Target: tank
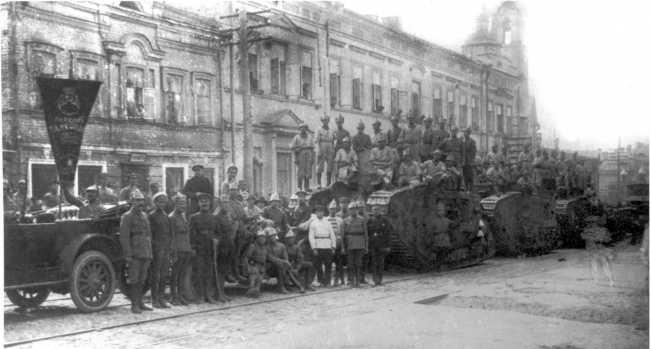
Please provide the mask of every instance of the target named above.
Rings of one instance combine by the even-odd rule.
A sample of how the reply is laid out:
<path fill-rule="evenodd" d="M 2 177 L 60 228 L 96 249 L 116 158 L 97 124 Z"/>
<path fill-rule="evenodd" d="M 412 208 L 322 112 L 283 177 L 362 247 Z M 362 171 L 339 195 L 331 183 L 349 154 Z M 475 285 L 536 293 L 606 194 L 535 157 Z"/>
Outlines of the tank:
<path fill-rule="evenodd" d="M 483 199 L 480 202 L 484 218 L 486 219 L 495 240 L 496 254 L 504 256 L 518 256 L 522 255 L 533 256 L 547 253 L 556 248 L 560 247 L 560 235 L 554 212 L 555 203 L 551 195 L 536 195 L 526 192 L 510 192 L 500 195 L 493 195 Z"/>
<path fill-rule="evenodd" d="M 376 209 L 386 217 L 392 228 L 391 252 L 387 258 L 389 263 L 423 271 L 454 268 L 480 263 L 494 254 L 494 242 L 491 234 L 482 220 L 478 197 L 458 191 L 450 191 L 433 184 L 422 184 L 412 187 L 405 187 L 392 190 L 373 190 L 366 199 L 366 212 Z M 320 204 L 325 205 L 333 199 L 339 199 L 344 196 L 354 198 L 359 196 L 357 188 L 338 182 L 328 188 L 315 192 L 310 199 L 310 205 Z M 444 217 L 438 216 L 436 209 L 440 207 Z M 440 228 L 449 225 L 448 229 Z"/>
<path fill-rule="evenodd" d="M 569 248 L 585 248 L 585 240 L 580 236 L 586 226 L 586 219 L 589 214 L 589 202 L 587 198 L 583 197 L 573 197 L 556 200 L 555 211 L 556 217 L 560 231 L 560 238 L 562 247 Z"/>

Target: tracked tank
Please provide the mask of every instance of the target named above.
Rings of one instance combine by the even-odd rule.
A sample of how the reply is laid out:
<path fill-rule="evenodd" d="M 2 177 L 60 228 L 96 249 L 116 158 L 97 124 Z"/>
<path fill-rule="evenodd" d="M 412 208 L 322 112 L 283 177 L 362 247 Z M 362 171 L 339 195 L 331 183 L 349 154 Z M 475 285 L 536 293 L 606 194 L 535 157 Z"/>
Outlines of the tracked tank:
<path fill-rule="evenodd" d="M 487 222 L 495 240 L 496 254 L 504 256 L 518 256 L 523 255 L 532 256 L 545 254 L 556 248 L 560 247 L 561 239 L 554 211 L 555 202 L 551 195 L 535 195 L 527 191 L 519 192 L 515 191 L 500 195 L 492 195 L 481 200 L 482 213 Z"/>
<path fill-rule="evenodd" d="M 589 214 L 589 202 L 587 198 L 583 197 L 570 197 L 556 200 L 555 213 L 560 231 L 560 238 L 562 247 L 569 248 L 585 248 L 585 240 L 580 236 L 587 224 L 586 219 Z"/>
<path fill-rule="evenodd" d="M 392 228 L 391 252 L 386 259 L 390 263 L 417 269 L 422 271 L 461 267 L 478 263 L 494 255 L 494 241 L 487 225 L 482 222 L 478 197 L 458 191 L 446 190 L 435 184 L 422 184 L 390 190 L 373 190 L 366 199 L 367 213 L 376 210 L 386 217 Z M 342 197 L 359 198 L 358 188 L 341 183 L 336 183 L 328 188 L 315 192 L 310 199 L 311 205 L 326 204 L 333 199 L 338 200 Z"/>

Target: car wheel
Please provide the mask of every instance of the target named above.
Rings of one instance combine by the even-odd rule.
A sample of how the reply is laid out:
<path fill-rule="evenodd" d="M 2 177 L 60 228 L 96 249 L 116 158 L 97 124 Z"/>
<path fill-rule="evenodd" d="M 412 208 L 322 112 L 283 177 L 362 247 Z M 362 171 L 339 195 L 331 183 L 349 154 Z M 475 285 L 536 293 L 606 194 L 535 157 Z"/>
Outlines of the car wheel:
<path fill-rule="evenodd" d="M 106 255 L 98 251 L 87 251 L 78 256 L 74 263 L 71 274 L 71 297 L 77 308 L 83 312 L 94 312 L 104 309 L 111 301 L 113 297 L 116 285 L 116 274 L 113 265 Z"/>
<path fill-rule="evenodd" d="M 49 295 L 50 291 L 48 288 L 38 287 L 31 287 L 29 288 L 23 288 L 19 289 L 7 290 L 6 293 L 11 302 L 16 305 L 20 307 L 29 308 L 37 307 L 45 301 Z"/>

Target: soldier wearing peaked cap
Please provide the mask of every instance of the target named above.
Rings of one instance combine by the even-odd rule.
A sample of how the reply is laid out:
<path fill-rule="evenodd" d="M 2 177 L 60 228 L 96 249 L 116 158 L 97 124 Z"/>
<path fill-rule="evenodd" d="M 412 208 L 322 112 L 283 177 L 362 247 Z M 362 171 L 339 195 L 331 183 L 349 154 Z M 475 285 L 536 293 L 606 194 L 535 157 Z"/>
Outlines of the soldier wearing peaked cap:
<path fill-rule="evenodd" d="M 71 204 L 79 207 L 79 211 L 78 216 L 80 219 L 91 218 L 96 218 L 100 215 L 103 210 L 101 201 L 99 199 L 99 193 L 98 188 L 94 185 L 87 187 L 85 191 L 86 195 L 86 201 L 80 198 L 75 196 L 70 192 L 68 187 L 72 185 L 72 183 L 68 184 L 70 185 L 65 185 L 62 191 L 67 201 Z"/>
<path fill-rule="evenodd" d="M 283 238 L 287 232 L 289 227 L 289 220 L 285 211 L 281 209 L 280 204 L 280 198 L 278 193 L 272 193 L 269 199 L 270 205 L 263 210 L 262 217 L 271 220 L 276 228 L 280 233 L 280 237 Z"/>
<path fill-rule="evenodd" d="M 365 126 L 361 119 L 357 127 L 358 132 L 352 139 L 352 145 L 353 149 L 359 157 L 366 152 L 370 151 L 372 147 L 372 144 L 370 136 L 364 132 Z"/>
<path fill-rule="evenodd" d="M 335 154 L 334 143 L 334 134 L 329 128 L 329 117 L 325 114 L 321 119 L 322 123 L 322 127 L 318 130 L 316 135 L 317 153 L 317 183 L 320 188 L 322 183 L 321 180 L 322 174 L 325 169 L 326 172 L 326 184 L 328 187 L 331 183 L 331 179 L 333 167 L 333 162 Z"/>
<path fill-rule="evenodd" d="M 343 138 L 343 147 L 337 151 L 335 158 L 335 164 L 337 172 L 337 180 L 339 181 L 348 182 L 357 171 L 358 165 L 358 158 L 356 152 L 352 149 L 350 141 L 348 138 Z"/>
<path fill-rule="evenodd" d="M 131 301 L 131 311 L 134 313 L 140 313 L 144 310 L 153 310 L 143 304 L 143 293 L 144 283 L 147 277 L 147 273 L 153 256 L 152 249 L 152 236 L 149 221 L 144 211 L 145 197 L 139 190 L 135 190 L 130 193 L 131 205 L 131 209 L 121 216 L 120 227 L 120 241 L 125 259 L 127 263 L 128 271 L 127 283 L 129 286 L 129 297 Z"/>
<path fill-rule="evenodd" d="M 422 139 L 422 132 L 421 128 L 417 125 L 416 121 L 417 117 L 414 113 L 411 113 L 408 118 L 408 127 L 404 129 L 399 138 L 398 143 L 406 150 L 408 149 L 411 155 L 415 161 L 419 162 L 420 158 Z"/>
<path fill-rule="evenodd" d="M 343 218 L 338 216 L 337 215 L 338 207 L 337 202 L 333 199 L 328 206 L 328 215 L 327 219 L 331 226 L 336 238 L 336 245 L 333 260 L 335 264 L 335 271 L 334 286 L 343 285 L 345 284 L 344 274 L 345 256 L 345 252 L 343 249 Z"/>
<path fill-rule="evenodd" d="M 344 232 L 343 237 L 344 247 L 347 253 L 348 275 L 348 279 L 350 287 L 359 287 L 361 281 L 363 277 L 363 266 L 362 264 L 363 256 L 368 250 L 368 232 L 366 219 L 357 213 L 358 204 L 354 201 L 349 204 L 349 216 L 344 219 Z"/>
<path fill-rule="evenodd" d="M 153 257 L 151 269 L 152 291 L 151 289 L 153 307 L 158 308 L 169 308 L 163 296 L 169 275 L 169 264 L 171 253 L 172 238 L 171 223 L 165 209 L 168 203 L 168 199 L 166 194 L 162 192 L 157 192 L 152 199 L 155 208 L 149 215 L 149 221 L 152 233 L 152 241 Z"/>
<path fill-rule="evenodd" d="M 290 147 L 295 155 L 295 160 L 297 167 L 297 177 L 299 190 L 309 190 L 309 182 L 311 178 L 314 161 L 314 153 L 315 151 L 314 140 L 312 136 L 308 131 L 307 125 L 303 123 L 299 127 L 300 133 L 295 136 L 290 144 Z"/>
<path fill-rule="evenodd" d="M 381 129 L 381 122 L 377 118 L 373 124 L 372 123 L 374 133 L 371 139 L 372 141 L 372 145 L 373 147 L 377 146 L 378 142 L 378 139 L 383 136 L 386 137 L 385 133 Z"/>
<path fill-rule="evenodd" d="M 194 171 L 194 176 L 187 181 L 183 189 L 183 192 L 187 197 L 189 201 L 188 214 L 193 214 L 199 210 L 197 192 L 206 193 L 212 197 L 214 192 L 212 184 L 210 180 L 204 176 L 203 171 L 204 167 L 199 164 L 192 166 L 192 170 Z"/>
<path fill-rule="evenodd" d="M 345 130 L 343 127 L 344 119 L 343 117 L 340 113 L 336 120 L 337 128 L 333 133 L 335 153 L 338 152 L 339 149 L 343 148 L 343 142 L 345 138 L 349 138 L 350 140 L 350 135 L 349 131 Z"/>
<path fill-rule="evenodd" d="M 200 192 L 195 194 L 198 201 L 199 211 L 191 215 L 189 220 L 190 240 L 191 245 L 197 256 L 197 263 L 200 279 L 199 288 L 198 292 L 201 300 L 211 303 L 216 303 L 213 296 L 215 292 L 215 275 L 213 269 L 213 241 L 216 237 L 217 228 L 215 219 L 211 212 L 211 207 L 212 195 L 206 193 Z"/>
<path fill-rule="evenodd" d="M 189 268 L 191 264 L 191 259 L 194 253 L 190 244 L 189 231 L 189 226 L 186 214 L 186 199 L 185 195 L 179 193 L 173 199 L 174 205 L 174 209 L 169 215 L 170 225 L 172 236 L 172 252 L 174 262 L 172 266 L 172 272 L 170 286 L 172 297 L 172 305 L 187 305 L 188 303 L 183 294 L 182 289 L 182 277 Z"/>

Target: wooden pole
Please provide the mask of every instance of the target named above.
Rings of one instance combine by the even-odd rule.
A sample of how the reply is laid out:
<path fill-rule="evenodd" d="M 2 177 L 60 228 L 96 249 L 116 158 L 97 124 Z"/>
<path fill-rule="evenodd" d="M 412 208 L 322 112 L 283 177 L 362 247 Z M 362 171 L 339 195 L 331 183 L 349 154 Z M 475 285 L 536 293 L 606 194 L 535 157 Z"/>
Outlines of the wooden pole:
<path fill-rule="evenodd" d="M 248 33 L 249 29 L 247 26 L 248 14 L 245 10 L 239 13 L 239 22 L 240 26 L 239 31 L 240 70 L 240 84 L 242 97 L 242 101 L 243 147 L 242 151 L 243 161 L 243 166 L 242 171 L 244 181 L 249 188 L 252 184 L 253 180 L 252 167 L 253 169 L 252 158 L 252 125 L 250 112 L 251 104 L 249 72 L 248 47 Z"/>

